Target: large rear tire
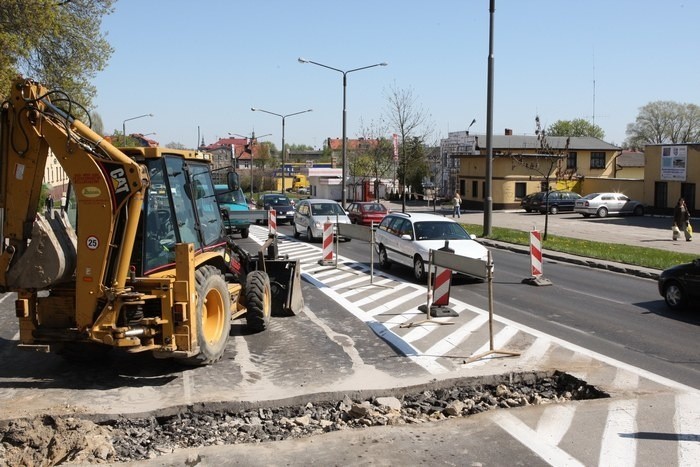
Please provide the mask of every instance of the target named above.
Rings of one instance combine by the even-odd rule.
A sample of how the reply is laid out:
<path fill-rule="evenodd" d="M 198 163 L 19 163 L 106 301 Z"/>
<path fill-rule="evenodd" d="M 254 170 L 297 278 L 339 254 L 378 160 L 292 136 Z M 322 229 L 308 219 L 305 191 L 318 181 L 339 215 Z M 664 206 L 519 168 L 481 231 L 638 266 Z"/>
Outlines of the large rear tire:
<path fill-rule="evenodd" d="M 204 365 L 213 363 L 221 358 L 225 350 L 231 326 L 231 312 L 230 298 L 227 285 L 220 270 L 212 266 L 203 266 L 195 271 L 196 289 L 197 293 L 196 316 L 197 325 L 196 330 L 200 353 L 194 356 L 183 360 L 186 365 Z"/>
<path fill-rule="evenodd" d="M 244 292 L 247 311 L 245 315 L 248 329 L 254 332 L 262 332 L 268 328 L 271 314 L 271 292 L 269 276 L 265 272 L 256 270 L 251 272 L 247 275 Z"/>

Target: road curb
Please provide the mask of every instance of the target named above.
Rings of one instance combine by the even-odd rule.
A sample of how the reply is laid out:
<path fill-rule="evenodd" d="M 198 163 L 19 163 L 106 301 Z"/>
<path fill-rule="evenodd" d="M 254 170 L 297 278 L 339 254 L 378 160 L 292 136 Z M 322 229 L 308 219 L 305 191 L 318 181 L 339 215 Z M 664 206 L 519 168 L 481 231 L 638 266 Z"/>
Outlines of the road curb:
<path fill-rule="evenodd" d="M 579 256 L 558 252 L 550 252 L 543 250 L 542 254 L 545 258 L 579 265 L 601 269 L 650 279 L 657 280 L 661 271 L 654 269 L 642 267 Z M 529 247 L 521 245 L 512 244 L 483 238 L 477 240 L 484 245 L 523 254 L 529 254 Z"/>

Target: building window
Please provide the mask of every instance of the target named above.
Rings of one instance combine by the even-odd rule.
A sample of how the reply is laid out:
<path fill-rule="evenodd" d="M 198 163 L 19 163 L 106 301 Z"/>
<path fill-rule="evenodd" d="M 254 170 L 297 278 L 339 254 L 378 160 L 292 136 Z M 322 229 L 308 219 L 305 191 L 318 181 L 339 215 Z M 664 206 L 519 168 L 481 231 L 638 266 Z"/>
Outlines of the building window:
<path fill-rule="evenodd" d="M 591 152 L 591 163 L 590 168 L 593 169 L 601 169 L 605 168 L 605 152 Z"/>
<path fill-rule="evenodd" d="M 527 184 L 523 182 L 516 182 L 515 185 L 515 197 L 521 199 L 525 197 L 526 195 L 526 190 Z"/>
<path fill-rule="evenodd" d="M 574 169 L 574 171 L 577 167 L 577 152 L 569 152 L 568 155 L 566 168 L 569 169 Z"/>
<path fill-rule="evenodd" d="M 472 181 L 472 192 L 471 194 L 473 198 L 477 198 L 478 196 L 478 182 L 476 181 Z"/>

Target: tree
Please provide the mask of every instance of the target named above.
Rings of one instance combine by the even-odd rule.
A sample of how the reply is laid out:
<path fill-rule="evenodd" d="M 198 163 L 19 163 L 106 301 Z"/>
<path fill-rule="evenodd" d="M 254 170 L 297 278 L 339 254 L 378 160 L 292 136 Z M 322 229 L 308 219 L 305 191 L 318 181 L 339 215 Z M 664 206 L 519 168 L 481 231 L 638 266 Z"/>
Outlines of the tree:
<path fill-rule="evenodd" d="M 187 149 L 184 144 L 178 142 L 174 142 L 174 141 L 166 144 L 165 147 L 171 149 Z"/>
<path fill-rule="evenodd" d="M 112 13 L 114 0 L 2 0 L 0 13 L 0 101 L 8 97 L 11 80 L 20 75 L 36 80 L 48 88 L 62 90 L 75 102 L 89 109 L 97 90 L 89 83 L 96 73 L 104 68 L 113 50 L 100 30 L 102 16 Z"/>
<path fill-rule="evenodd" d="M 554 170 L 562 159 L 568 155 L 569 140 L 568 136 L 564 147 L 559 149 L 552 148 L 547 139 L 546 132 L 542 130 L 539 116 L 535 118 L 536 124 L 536 133 L 540 146 L 539 150 L 537 154 L 515 154 L 511 155 L 512 160 L 522 166 L 539 174 L 544 179 L 546 191 L 550 192 L 550 181 Z M 547 240 L 549 208 L 547 204 L 545 206 L 545 218 L 543 240 Z M 545 196 L 545 203 L 548 203 L 548 196 Z"/>
<path fill-rule="evenodd" d="M 358 156 L 363 161 L 361 165 L 363 172 L 359 173 L 354 171 L 354 160 L 352 160 L 350 165 L 351 175 L 356 176 L 360 175 L 370 177 L 374 184 L 374 192 L 378 197 L 380 184 L 382 178 L 386 178 L 391 174 L 394 167 L 393 154 L 393 143 L 385 137 L 389 134 L 387 124 L 371 122 L 366 126 L 361 121 L 360 136 L 364 139 L 371 142 Z"/>
<path fill-rule="evenodd" d="M 395 84 L 386 94 L 387 103 L 386 114 L 387 119 L 400 138 L 400 166 L 397 172 L 401 181 L 402 191 L 402 212 L 405 212 L 405 198 L 408 176 L 413 170 L 425 165 L 425 160 L 417 160 L 425 153 L 417 150 L 417 145 L 422 145 L 430 132 L 429 115 L 418 102 L 411 88 L 407 89 L 399 89 Z"/>
<path fill-rule="evenodd" d="M 700 138 L 700 106 L 693 104 L 688 104 L 671 101 L 654 101 L 641 107 L 634 123 L 628 124 L 626 132 L 628 138 L 625 143 L 627 147 L 640 149 L 647 144 L 682 143 L 697 142 Z"/>
<path fill-rule="evenodd" d="M 604 138 L 605 134 L 602 128 L 584 119 L 576 119 L 572 120 L 558 120 L 547 128 L 546 134 L 550 136 L 581 137 L 587 136 L 602 139 Z"/>

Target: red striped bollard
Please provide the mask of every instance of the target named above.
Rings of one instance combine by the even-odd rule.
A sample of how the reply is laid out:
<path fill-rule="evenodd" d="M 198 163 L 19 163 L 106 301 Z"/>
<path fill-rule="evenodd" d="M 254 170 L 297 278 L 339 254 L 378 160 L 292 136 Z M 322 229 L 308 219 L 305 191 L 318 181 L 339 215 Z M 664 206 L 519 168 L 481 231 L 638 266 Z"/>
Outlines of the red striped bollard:
<path fill-rule="evenodd" d="M 277 229 L 276 212 L 275 210 L 271 208 L 268 212 L 268 217 L 269 235 L 274 235 L 277 233 Z"/>
<path fill-rule="evenodd" d="M 328 265 L 333 264 L 333 224 L 328 220 L 323 224 L 322 247 L 322 259 L 318 261 L 320 265 Z"/>
<path fill-rule="evenodd" d="M 432 307 L 445 307 L 449 305 L 449 301 L 452 271 L 452 270 L 442 267 L 437 267 L 436 269 Z"/>
<path fill-rule="evenodd" d="M 552 285 L 551 281 L 543 277 L 543 268 L 541 240 L 540 232 L 536 230 L 530 231 L 530 246 L 531 268 L 531 277 L 523 279 L 522 282 L 527 284 L 540 286 L 547 285 Z"/>

